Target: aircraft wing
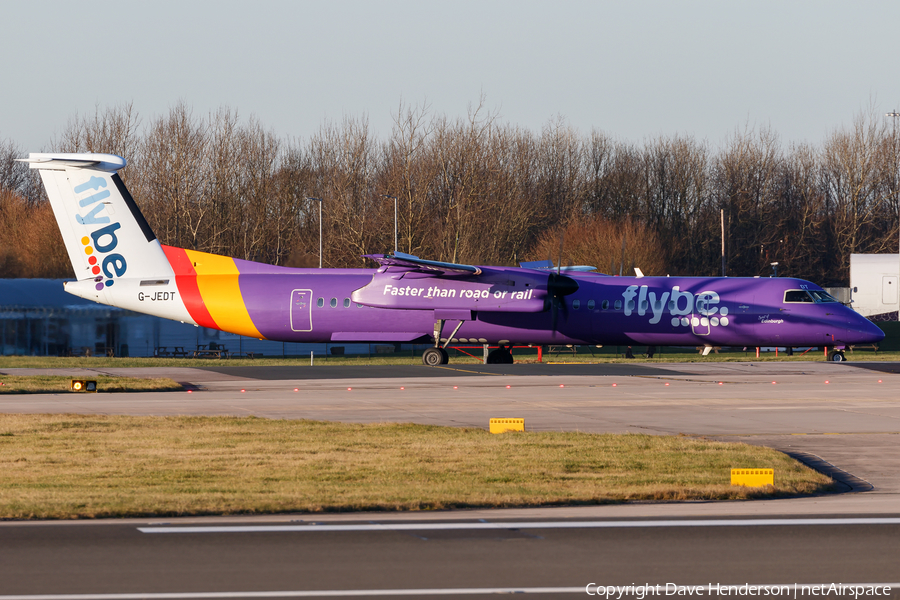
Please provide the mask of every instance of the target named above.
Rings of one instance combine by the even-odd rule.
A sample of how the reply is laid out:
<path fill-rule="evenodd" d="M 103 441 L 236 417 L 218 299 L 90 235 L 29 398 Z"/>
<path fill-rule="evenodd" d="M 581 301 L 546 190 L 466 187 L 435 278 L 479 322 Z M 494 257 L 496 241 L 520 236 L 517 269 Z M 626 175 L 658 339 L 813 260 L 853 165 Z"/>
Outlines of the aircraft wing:
<path fill-rule="evenodd" d="M 547 310 L 553 297 L 565 296 L 578 290 L 578 283 L 569 277 L 552 272 L 500 267 L 483 267 L 426 260 L 407 254 L 396 253 L 387 255 L 367 255 L 381 265 L 369 283 L 351 294 L 352 302 L 379 308 L 397 308 L 419 310 L 434 310 L 443 314 L 447 311 L 462 311 L 468 314 L 474 311 L 511 312 L 541 312 Z"/>
<path fill-rule="evenodd" d="M 427 273 L 431 272 L 435 275 L 480 275 L 484 272 L 480 267 L 422 259 L 416 256 L 399 252 L 391 254 L 377 255 L 364 255 L 385 267 L 394 267 L 394 270 L 406 270 Z"/>

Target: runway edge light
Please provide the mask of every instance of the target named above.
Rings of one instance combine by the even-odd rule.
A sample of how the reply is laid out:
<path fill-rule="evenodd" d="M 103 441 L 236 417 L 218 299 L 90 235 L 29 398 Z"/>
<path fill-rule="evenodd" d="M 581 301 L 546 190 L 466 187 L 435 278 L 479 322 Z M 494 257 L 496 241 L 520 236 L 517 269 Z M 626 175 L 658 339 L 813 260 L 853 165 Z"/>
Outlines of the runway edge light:
<path fill-rule="evenodd" d="M 735 485 L 747 487 L 763 487 L 769 485 L 774 485 L 774 469 L 731 469 L 731 485 Z"/>
<path fill-rule="evenodd" d="M 510 431 L 519 431 L 524 432 L 524 418 L 490 418 L 490 433 L 495 434 L 504 433 Z"/>
<path fill-rule="evenodd" d="M 95 380 L 84 380 L 72 379 L 70 382 L 70 390 L 78 392 L 97 392 L 97 384 Z"/>

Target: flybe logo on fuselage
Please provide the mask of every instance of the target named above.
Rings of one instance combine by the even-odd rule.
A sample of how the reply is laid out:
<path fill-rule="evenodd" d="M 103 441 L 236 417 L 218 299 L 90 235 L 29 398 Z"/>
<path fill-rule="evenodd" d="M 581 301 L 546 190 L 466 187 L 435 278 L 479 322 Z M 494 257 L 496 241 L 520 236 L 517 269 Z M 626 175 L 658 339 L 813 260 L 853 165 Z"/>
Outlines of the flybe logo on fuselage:
<path fill-rule="evenodd" d="M 113 285 L 115 277 L 121 277 L 127 269 L 126 259 L 120 254 L 114 252 L 119 242 L 116 232 L 122 227 L 120 223 L 111 221 L 108 208 L 111 204 L 102 201 L 110 197 L 111 191 L 106 189 L 109 183 L 107 178 L 92 176 L 88 181 L 73 188 L 79 208 L 75 218 L 79 224 L 89 226 L 104 225 L 95 229 L 81 239 L 89 267 L 95 278 L 97 291 Z M 79 199 L 78 195 L 87 194 Z M 101 216 L 101 212 L 107 212 Z"/>
<path fill-rule="evenodd" d="M 719 306 L 721 300 L 718 292 L 707 290 L 695 294 L 680 290 L 680 286 L 674 286 L 668 291 L 650 291 L 647 285 L 631 285 L 626 288 L 622 295 L 624 303 L 623 310 L 625 316 L 636 314 L 640 316 L 651 315 L 649 323 L 658 324 L 665 313 L 670 314 L 672 327 L 687 326 L 729 326 L 728 307 Z"/>

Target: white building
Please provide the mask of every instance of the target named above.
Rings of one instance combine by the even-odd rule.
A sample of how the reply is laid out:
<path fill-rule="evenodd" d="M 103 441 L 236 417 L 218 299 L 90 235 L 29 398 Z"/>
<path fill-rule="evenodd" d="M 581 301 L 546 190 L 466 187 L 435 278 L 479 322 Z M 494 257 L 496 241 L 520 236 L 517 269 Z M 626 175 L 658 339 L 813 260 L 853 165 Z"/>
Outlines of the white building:
<path fill-rule="evenodd" d="M 900 308 L 900 295 L 897 290 L 900 285 L 900 254 L 851 254 L 850 269 L 850 283 L 854 309 L 864 316 L 874 321 L 897 321 Z"/>

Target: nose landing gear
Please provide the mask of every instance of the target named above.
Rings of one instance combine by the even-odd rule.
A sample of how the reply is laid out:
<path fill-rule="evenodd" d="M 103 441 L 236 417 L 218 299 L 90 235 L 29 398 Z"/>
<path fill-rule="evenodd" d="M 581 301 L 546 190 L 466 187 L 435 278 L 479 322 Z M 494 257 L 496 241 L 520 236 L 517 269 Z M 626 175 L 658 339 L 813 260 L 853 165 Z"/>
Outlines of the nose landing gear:
<path fill-rule="evenodd" d="M 827 355 L 827 359 L 832 362 L 845 362 L 846 360 L 843 349 L 837 349 L 832 347 L 828 349 Z"/>

